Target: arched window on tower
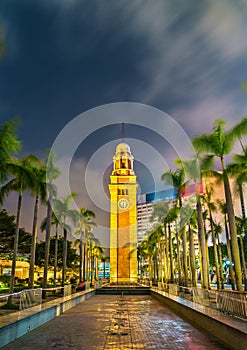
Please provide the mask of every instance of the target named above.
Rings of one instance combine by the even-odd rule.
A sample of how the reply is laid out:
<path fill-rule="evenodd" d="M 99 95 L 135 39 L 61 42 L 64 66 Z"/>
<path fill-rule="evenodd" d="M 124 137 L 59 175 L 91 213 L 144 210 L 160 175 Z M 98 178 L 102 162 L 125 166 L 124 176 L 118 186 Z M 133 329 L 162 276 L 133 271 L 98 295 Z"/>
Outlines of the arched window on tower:
<path fill-rule="evenodd" d="M 126 160 L 122 158 L 120 159 L 121 165 L 120 163 L 120 168 L 125 169 L 126 167 L 126 163 L 125 162 Z"/>

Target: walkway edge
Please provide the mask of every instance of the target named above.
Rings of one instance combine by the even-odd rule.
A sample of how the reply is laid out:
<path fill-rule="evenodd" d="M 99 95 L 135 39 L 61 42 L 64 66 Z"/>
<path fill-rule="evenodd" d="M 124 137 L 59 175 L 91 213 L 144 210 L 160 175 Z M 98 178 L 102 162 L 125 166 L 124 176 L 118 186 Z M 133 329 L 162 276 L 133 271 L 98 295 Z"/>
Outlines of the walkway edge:
<path fill-rule="evenodd" d="M 90 291 L 81 292 L 65 297 L 55 299 L 52 301 L 34 307 L 5 316 L 1 316 L 0 321 L 0 348 L 8 344 L 33 330 L 47 322 L 63 313 L 73 307 L 81 303 L 95 294 L 95 290 L 88 290 Z"/>
<path fill-rule="evenodd" d="M 151 289 L 150 291 L 152 296 L 164 303 L 180 316 L 189 321 L 193 325 L 203 330 L 212 335 L 221 342 L 234 350 L 245 349 L 247 342 L 247 323 L 243 320 L 239 320 L 224 314 L 216 310 L 213 310 L 206 307 L 167 293 L 162 291 Z"/>

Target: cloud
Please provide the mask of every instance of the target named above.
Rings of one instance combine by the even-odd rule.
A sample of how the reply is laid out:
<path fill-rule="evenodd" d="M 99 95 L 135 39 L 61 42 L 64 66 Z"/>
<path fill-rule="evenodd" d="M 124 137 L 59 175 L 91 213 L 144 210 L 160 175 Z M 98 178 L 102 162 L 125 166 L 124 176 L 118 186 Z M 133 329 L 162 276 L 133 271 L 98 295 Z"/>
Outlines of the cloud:
<path fill-rule="evenodd" d="M 243 54 L 246 54 L 247 46 L 246 38 L 247 28 L 246 20 L 247 8 L 247 3 L 242 1 L 240 7 L 236 2 L 228 1 L 217 1 L 210 0 L 208 3 L 207 11 L 204 12 L 198 27 L 198 30 L 207 36 L 209 45 L 218 53 L 223 61 L 231 62 Z"/>
<path fill-rule="evenodd" d="M 247 5 L 242 2 L 240 7 L 229 1 L 207 1 L 200 5 L 186 3 L 178 7 L 175 2 L 141 2 L 137 1 L 127 5 L 120 1 L 122 8 L 120 16 L 120 32 L 124 31 L 137 40 L 137 44 L 144 54 L 136 64 L 136 68 L 146 83 L 137 85 L 135 93 L 147 104 L 162 99 L 166 100 L 166 95 L 175 97 L 182 102 L 186 100 L 190 101 L 197 98 L 198 90 L 211 90 L 212 96 L 223 93 L 223 79 L 222 74 L 230 74 L 229 70 L 233 69 L 234 60 L 246 57 L 247 43 L 245 39 L 247 34 L 247 27 L 244 14 L 247 10 Z M 100 11 L 102 19 L 108 20 L 110 14 L 114 17 L 117 8 L 113 7 L 111 12 L 108 8 Z"/>
<path fill-rule="evenodd" d="M 192 104 L 188 106 L 175 108 L 171 111 L 171 115 L 183 126 L 185 127 L 191 137 L 197 136 L 201 133 L 206 132 L 211 132 L 213 123 L 215 119 L 224 119 L 229 121 L 228 126 L 232 126 L 236 122 L 236 118 L 233 97 L 230 95 L 226 96 L 216 97 L 211 96 L 200 98 Z M 202 131 L 202 125 L 204 126 Z"/>

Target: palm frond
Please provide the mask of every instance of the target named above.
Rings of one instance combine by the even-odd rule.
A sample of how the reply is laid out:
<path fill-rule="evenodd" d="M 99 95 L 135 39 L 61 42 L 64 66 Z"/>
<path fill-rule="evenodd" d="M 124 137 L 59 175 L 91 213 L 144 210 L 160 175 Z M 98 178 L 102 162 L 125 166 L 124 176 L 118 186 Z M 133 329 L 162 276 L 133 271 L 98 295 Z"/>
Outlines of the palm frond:
<path fill-rule="evenodd" d="M 240 140 L 242 136 L 247 135 L 247 117 L 244 117 L 240 122 L 231 129 L 231 133 L 234 138 L 239 138 Z"/>
<path fill-rule="evenodd" d="M 201 168 L 202 170 L 206 170 L 212 168 L 214 163 L 214 155 L 212 154 L 208 154 L 210 155 L 207 155 L 203 158 L 201 160 Z"/>
<path fill-rule="evenodd" d="M 12 179 L 1 187 L 0 190 L 0 204 L 2 205 L 4 201 L 12 191 L 18 191 L 19 189 L 19 185 L 16 180 L 15 178 L 13 179 Z"/>
<path fill-rule="evenodd" d="M 55 165 L 55 160 L 56 158 L 53 152 L 51 151 L 50 150 L 47 157 L 46 166 L 46 175 L 47 181 L 48 183 L 52 183 L 52 181 L 56 179 L 60 176 L 61 172 L 59 168 Z"/>

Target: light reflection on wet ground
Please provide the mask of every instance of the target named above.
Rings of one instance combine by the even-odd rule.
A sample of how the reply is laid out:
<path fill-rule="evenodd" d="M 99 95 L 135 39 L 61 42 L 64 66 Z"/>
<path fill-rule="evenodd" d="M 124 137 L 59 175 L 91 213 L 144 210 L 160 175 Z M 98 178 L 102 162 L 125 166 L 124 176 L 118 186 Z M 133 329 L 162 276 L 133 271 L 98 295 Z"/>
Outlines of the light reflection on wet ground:
<path fill-rule="evenodd" d="M 6 350 L 20 349 L 24 350 L 36 349 L 41 350 L 46 349 L 71 349 L 75 350 L 84 349 L 111 350 L 130 349 L 167 349 L 200 350 L 219 350 L 228 349 L 227 346 L 222 345 L 208 335 L 198 330 L 176 315 L 163 304 L 148 295 L 127 296 L 105 295 L 96 295 L 86 301 L 47 323 L 36 330 L 3 348 Z"/>

